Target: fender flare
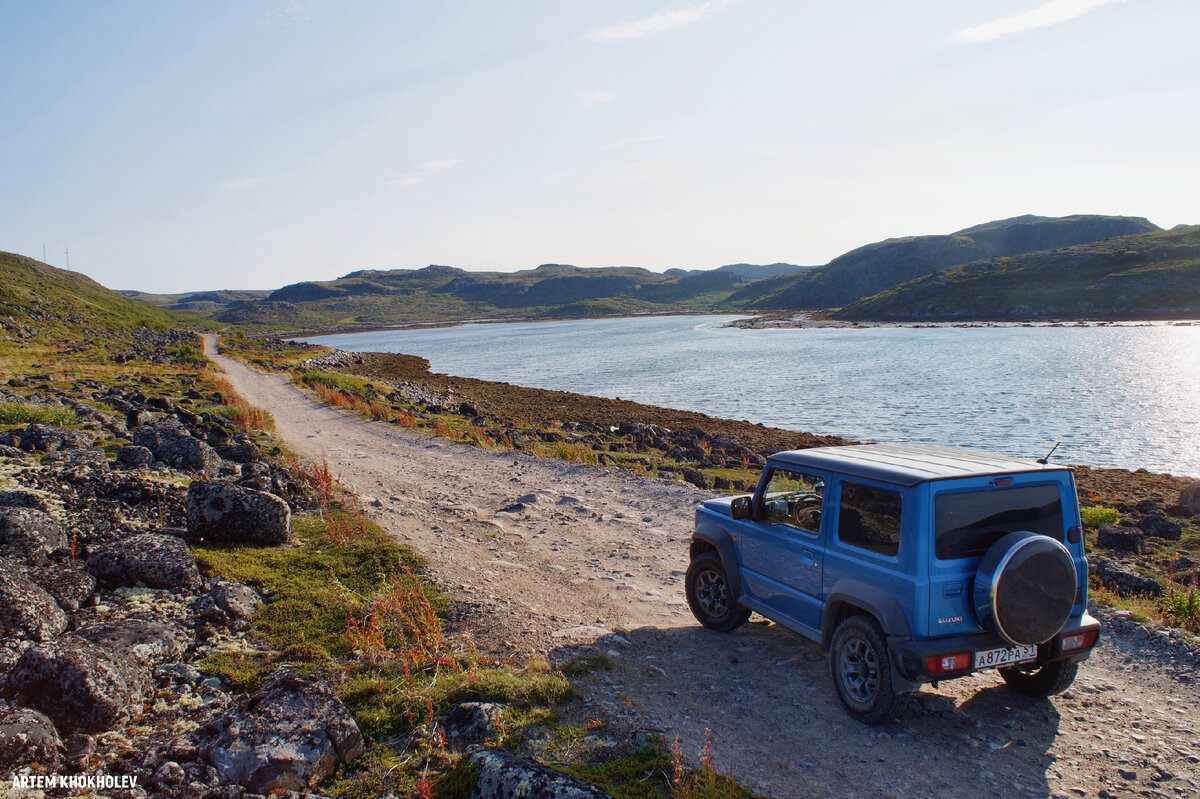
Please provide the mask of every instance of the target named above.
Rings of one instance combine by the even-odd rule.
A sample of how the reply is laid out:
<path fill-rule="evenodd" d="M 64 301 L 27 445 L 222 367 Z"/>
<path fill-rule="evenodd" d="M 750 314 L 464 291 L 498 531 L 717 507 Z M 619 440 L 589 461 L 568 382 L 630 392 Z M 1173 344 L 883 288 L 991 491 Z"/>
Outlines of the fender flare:
<path fill-rule="evenodd" d="M 693 535 L 691 550 L 695 552 L 695 542 L 702 542 L 714 548 L 721 559 L 730 592 L 735 601 L 740 600 L 743 594 L 739 565 L 733 536 L 726 530 L 715 524 L 699 525 Z"/>
<path fill-rule="evenodd" d="M 856 607 L 873 616 L 888 637 L 909 638 L 911 634 L 907 618 L 899 602 L 889 593 L 878 587 L 853 578 L 843 578 L 836 583 L 826 600 L 822 620 L 822 638 L 825 648 L 829 647 L 833 636 L 835 623 L 839 618 L 839 608 L 844 605 Z"/>

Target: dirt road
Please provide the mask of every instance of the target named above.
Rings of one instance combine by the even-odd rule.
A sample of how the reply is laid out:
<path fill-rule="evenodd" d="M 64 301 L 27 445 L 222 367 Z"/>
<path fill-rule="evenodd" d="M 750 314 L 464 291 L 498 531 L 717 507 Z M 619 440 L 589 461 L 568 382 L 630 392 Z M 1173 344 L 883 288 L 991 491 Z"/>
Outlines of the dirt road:
<path fill-rule="evenodd" d="M 871 729 L 849 719 L 836 700 L 821 649 L 761 619 L 728 636 L 704 630 L 692 618 L 682 597 L 682 583 L 694 505 L 707 494 L 686 484 L 638 477 L 626 471 L 478 449 L 355 417 L 315 402 L 280 376 L 262 374 L 214 353 L 210 336 L 205 346 L 243 397 L 272 412 L 287 445 L 313 458 L 324 458 L 345 483 L 357 490 L 385 528 L 427 556 L 438 582 L 454 597 L 480 608 L 491 629 L 488 643 L 515 651 L 560 653 L 573 646 L 592 644 L 616 666 L 583 679 L 584 700 L 575 712 L 609 721 L 611 735 L 654 730 L 682 740 L 685 754 L 698 752 L 710 728 L 717 766 L 751 788 L 774 797 L 1200 796 L 1200 696 L 1193 681 L 1195 662 L 1172 661 L 1149 641 L 1108 635 L 1069 693 L 1050 700 L 1030 700 L 1010 692 L 992 672 L 921 691 L 898 723 Z"/>

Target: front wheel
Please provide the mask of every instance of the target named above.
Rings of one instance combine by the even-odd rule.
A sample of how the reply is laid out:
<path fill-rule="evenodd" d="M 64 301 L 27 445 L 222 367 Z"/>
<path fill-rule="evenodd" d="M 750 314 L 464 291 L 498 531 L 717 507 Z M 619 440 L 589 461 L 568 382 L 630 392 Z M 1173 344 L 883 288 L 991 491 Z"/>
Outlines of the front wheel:
<path fill-rule="evenodd" d="M 880 724 L 898 718 L 907 703 L 908 693 L 895 693 L 892 687 L 892 668 L 884 635 L 876 622 L 868 616 L 861 615 L 848 618 L 839 625 L 834 633 L 830 654 L 831 676 L 839 698 L 853 717 L 866 724 Z"/>
<path fill-rule="evenodd" d="M 1002 667 L 997 670 L 1009 686 L 1020 693 L 1034 697 L 1044 697 L 1061 693 L 1069 688 L 1077 675 L 1079 663 L 1075 662 L 1057 661 L 1047 664 L 1036 670 L 1025 670 L 1020 667 Z"/>
<path fill-rule="evenodd" d="M 693 559 L 687 571 L 685 579 L 685 590 L 689 607 L 698 621 L 706 627 L 721 632 L 730 632 L 746 623 L 751 613 L 748 609 L 738 606 L 732 595 L 721 558 L 714 552 L 705 552 Z"/>

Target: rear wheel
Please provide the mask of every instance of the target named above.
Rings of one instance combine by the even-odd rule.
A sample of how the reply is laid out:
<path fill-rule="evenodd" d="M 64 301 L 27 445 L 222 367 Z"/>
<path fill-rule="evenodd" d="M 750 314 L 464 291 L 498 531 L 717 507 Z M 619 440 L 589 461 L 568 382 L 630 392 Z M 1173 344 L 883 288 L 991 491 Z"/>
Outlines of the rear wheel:
<path fill-rule="evenodd" d="M 1035 697 L 1044 697 L 1061 693 L 1069 688 L 1077 675 L 1079 663 L 1075 662 L 1057 661 L 1045 665 L 1035 670 L 1027 670 L 1020 667 L 1002 667 L 997 670 L 1009 686 L 1020 693 Z"/>
<path fill-rule="evenodd" d="M 736 598 L 732 594 L 720 556 L 714 552 L 704 552 L 693 559 L 687 571 L 685 579 L 685 590 L 689 607 L 698 621 L 707 628 L 722 632 L 729 632 L 745 624 L 751 615 L 750 611 L 737 605 Z"/>
<path fill-rule="evenodd" d="M 878 724 L 894 720 L 901 714 L 908 700 L 908 693 L 896 693 L 892 687 L 892 668 L 884 635 L 875 620 L 865 615 L 849 617 L 837 627 L 832 640 L 830 663 L 833 682 L 839 698 L 851 715 L 865 724 Z"/>

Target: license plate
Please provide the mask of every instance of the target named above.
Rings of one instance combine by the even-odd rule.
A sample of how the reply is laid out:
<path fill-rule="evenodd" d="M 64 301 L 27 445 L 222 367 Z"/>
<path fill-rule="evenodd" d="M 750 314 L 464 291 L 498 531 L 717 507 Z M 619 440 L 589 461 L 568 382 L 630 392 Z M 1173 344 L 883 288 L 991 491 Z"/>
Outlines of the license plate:
<path fill-rule="evenodd" d="M 1010 648 L 1001 648 L 976 652 L 974 668 L 978 669 L 1002 666 L 1034 660 L 1037 656 L 1037 646 L 1018 646 Z"/>

